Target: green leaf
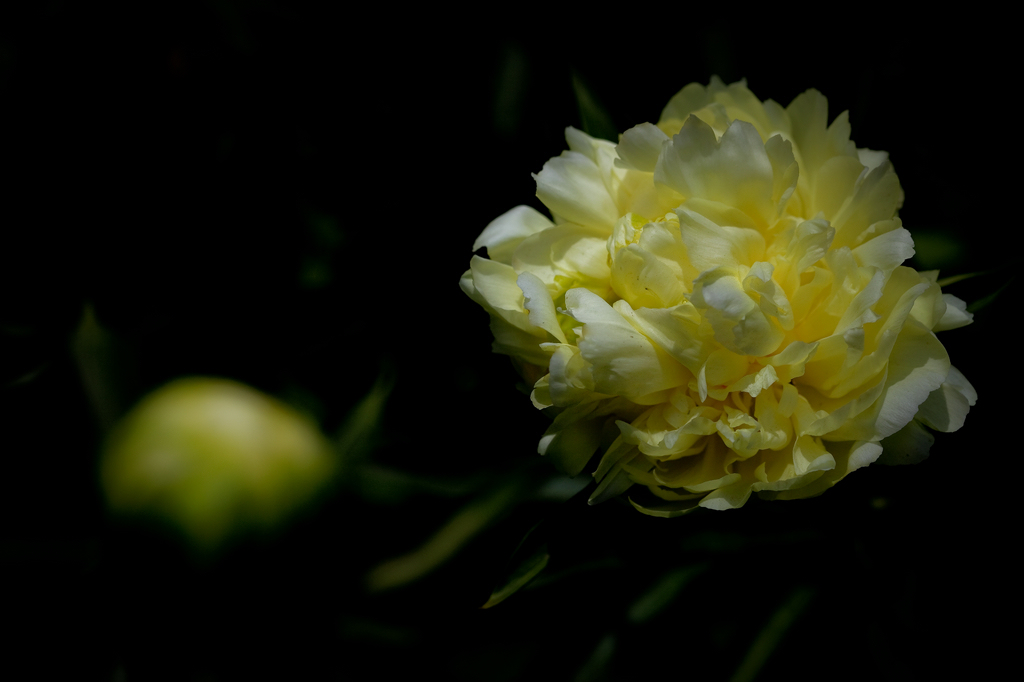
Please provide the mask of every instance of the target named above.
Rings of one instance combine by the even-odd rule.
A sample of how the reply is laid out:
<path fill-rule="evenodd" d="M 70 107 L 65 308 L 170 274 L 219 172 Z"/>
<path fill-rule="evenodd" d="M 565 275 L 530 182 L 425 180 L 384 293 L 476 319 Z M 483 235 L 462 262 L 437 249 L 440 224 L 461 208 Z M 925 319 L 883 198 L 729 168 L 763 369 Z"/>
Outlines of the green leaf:
<path fill-rule="evenodd" d="M 939 279 L 935 282 L 942 288 L 944 288 L 958 282 L 989 274 L 988 272 L 982 271 L 977 272 L 955 275 Z"/>
<path fill-rule="evenodd" d="M 380 591 L 398 587 L 418 579 L 436 568 L 446 561 L 482 530 L 494 521 L 520 498 L 525 478 L 521 476 L 512 478 L 502 485 L 469 502 L 419 548 L 402 556 L 381 563 L 367 574 L 366 584 L 369 591 Z"/>
<path fill-rule="evenodd" d="M 648 621 L 666 608 L 678 595 L 686 585 L 707 568 L 707 564 L 697 564 L 672 570 L 666 574 L 649 590 L 634 602 L 628 612 L 627 617 L 630 622 L 638 624 Z"/>
<path fill-rule="evenodd" d="M 581 492 L 594 481 L 590 476 L 582 476 L 572 477 L 562 474 L 549 478 L 536 492 L 535 499 L 565 502 Z"/>
<path fill-rule="evenodd" d="M 91 303 L 84 307 L 82 319 L 71 341 L 71 348 L 76 361 L 86 395 L 101 428 L 108 432 L 127 409 L 118 380 L 121 356 L 117 344 L 109 331 L 100 324 Z"/>
<path fill-rule="evenodd" d="M 621 569 L 624 563 L 622 559 L 615 557 L 603 557 L 605 558 L 585 562 L 571 566 L 558 572 L 546 574 L 538 578 L 529 585 L 530 590 L 536 589 L 593 571 Z"/>
<path fill-rule="evenodd" d="M 593 137 L 618 142 L 619 131 L 604 108 L 586 87 L 578 74 L 573 73 L 572 77 L 573 87 L 577 102 L 583 131 Z"/>
<path fill-rule="evenodd" d="M 395 382 L 394 370 L 387 366 L 382 369 L 370 390 L 349 413 L 336 438 L 336 451 L 349 462 L 354 462 L 364 457 L 372 448 L 381 420 L 384 408 Z"/>
<path fill-rule="evenodd" d="M 596 682 L 609 679 L 608 672 L 608 666 L 616 648 L 616 636 L 610 632 L 602 638 L 575 677 L 573 682 Z"/>
<path fill-rule="evenodd" d="M 493 591 L 488 600 L 481 608 L 485 609 L 493 607 L 506 599 L 527 584 L 546 567 L 550 558 L 547 545 L 543 544 L 536 549 L 533 553 L 517 565 L 502 584 Z"/>
<path fill-rule="evenodd" d="M 701 498 L 676 502 L 665 502 L 659 501 L 659 504 L 645 505 L 638 503 L 630 496 L 629 501 L 637 510 L 646 515 L 664 518 L 673 518 L 687 514 L 699 508 L 699 504 Z"/>
<path fill-rule="evenodd" d="M 513 552 L 508 563 L 513 567 L 495 589 L 488 600 L 481 608 L 489 608 L 499 603 L 529 583 L 547 564 L 550 557 L 546 543 L 538 540 L 542 534 L 536 531 L 544 524 L 543 520 L 533 525 L 524 535 Z"/>
<path fill-rule="evenodd" d="M 801 586 L 796 588 L 774 614 L 755 639 L 740 665 L 732 677 L 730 682 L 752 682 L 792 625 L 806 608 L 814 594 L 814 587 Z"/>
<path fill-rule="evenodd" d="M 992 293 L 973 302 L 967 306 L 967 312 L 975 313 L 993 303 L 996 298 L 1014 281 L 1015 277 L 1013 277 Z"/>
<path fill-rule="evenodd" d="M 416 494 L 442 498 L 463 498 L 477 492 L 488 483 L 486 475 L 482 472 L 461 478 L 451 477 L 435 477 L 416 475 L 397 469 L 385 467 L 368 461 L 354 468 L 352 475 L 353 486 L 363 498 L 377 504 L 399 504 Z"/>
<path fill-rule="evenodd" d="M 963 243 L 952 234 L 944 231 L 935 230 L 931 231 L 922 230 L 914 233 L 915 260 L 920 265 L 922 270 L 927 270 L 947 268 L 954 265 L 963 252 Z"/>

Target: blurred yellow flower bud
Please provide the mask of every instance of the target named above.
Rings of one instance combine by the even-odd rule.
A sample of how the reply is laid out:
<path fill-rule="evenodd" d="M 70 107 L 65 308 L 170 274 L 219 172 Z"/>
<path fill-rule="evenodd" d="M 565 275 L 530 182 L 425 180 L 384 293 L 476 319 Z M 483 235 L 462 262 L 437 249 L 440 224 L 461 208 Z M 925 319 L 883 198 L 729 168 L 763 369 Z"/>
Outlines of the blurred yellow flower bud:
<path fill-rule="evenodd" d="M 160 519 L 176 527 L 199 548 L 212 549 L 228 538 L 248 530 L 273 528 L 314 496 L 329 481 L 337 462 L 329 444 L 313 422 L 288 406 L 245 385 L 222 379 L 187 378 L 174 381 L 147 396 L 114 428 L 101 460 L 101 482 L 110 508 L 117 513 Z"/>

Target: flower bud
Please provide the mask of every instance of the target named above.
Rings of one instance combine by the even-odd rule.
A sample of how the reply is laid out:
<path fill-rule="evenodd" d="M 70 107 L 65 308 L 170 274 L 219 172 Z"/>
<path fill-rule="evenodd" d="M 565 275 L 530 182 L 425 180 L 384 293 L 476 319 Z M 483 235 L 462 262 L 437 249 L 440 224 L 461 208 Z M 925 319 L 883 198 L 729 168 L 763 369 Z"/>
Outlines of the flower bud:
<path fill-rule="evenodd" d="M 115 427 L 105 447 L 101 463 L 101 483 L 110 508 L 116 513 L 159 519 L 177 528 L 197 547 L 208 550 L 245 531 L 272 529 L 313 497 L 327 483 L 337 465 L 329 443 L 311 421 L 288 406 L 245 385 L 222 379 L 187 378 L 174 381 L 147 396 Z"/>

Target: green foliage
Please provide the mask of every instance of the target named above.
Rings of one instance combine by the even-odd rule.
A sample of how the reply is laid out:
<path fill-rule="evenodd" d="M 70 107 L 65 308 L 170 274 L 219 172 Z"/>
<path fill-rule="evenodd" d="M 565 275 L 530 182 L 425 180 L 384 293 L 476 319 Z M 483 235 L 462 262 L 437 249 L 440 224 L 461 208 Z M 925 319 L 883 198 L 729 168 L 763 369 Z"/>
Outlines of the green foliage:
<path fill-rule="evenodd" d="M 487 609 L 497 605 L 528 584 L 547 566 L 550 556 L 547 545 L 543 544 L 538 545 L 528 553 L 523 550 L 531 534 L 536 530 L 536 525 L 522 541 L 510 560 L 513 568 L 496 587 L 485 604 L 481 608 Z"/>
<path fill-rule="evenodd" d="M 582 130 L 593 137 L 618 142 L 619 131 L 606 110 L 588 88 L 579 74 L 574 73 L 572 77 L 572 84 L 577 104 Z"/>
<path fill-rule="evenodd" d="M 366 577 L 366 585 L 370 591 L 381 591 L 396 588 L 419 579 L 448 560 L 477 534 L 493 522 L 517 500 L 524 482 L 521 477 L 515 477 L 477 497 L 464 506 L 416 550 L 396 558 L 383 562 L 371 570 Z"/>

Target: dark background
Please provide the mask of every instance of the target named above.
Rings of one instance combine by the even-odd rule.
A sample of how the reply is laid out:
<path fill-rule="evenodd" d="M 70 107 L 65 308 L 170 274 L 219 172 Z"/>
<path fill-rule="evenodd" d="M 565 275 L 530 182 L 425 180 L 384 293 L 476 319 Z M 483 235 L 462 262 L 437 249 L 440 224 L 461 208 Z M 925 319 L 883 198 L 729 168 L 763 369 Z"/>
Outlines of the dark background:
<path fill-rule="evenodd" d="M 0 562 L 8 637 L 0 667 L 102 680 L 387 679 L 436 671 L 450 680 L 626 679 L 669 674 L 704 680 L 729 680 L 770 618 L 786 604 L 803 605 L 757 679 L 925 679 L 953 668 L 977 677 L 1007 654 L 1020 595 L 1008 553 L 1017 528 L 1014 418 L 1006 384 L 1016 369 L 1009 319 L 1019 253 L 1019 117 L 1005 36 L 989 25 L 886 25 L 866 15 L 796 24 L 781 15 L 746 25 L 739 16 L 653 15 L 638 10 L 620 18 L 552 14 L 484 19 L 435 9 L 358 15 L 316 3 L 148 3 L 146 9 L 50 2 L 0 20 L 0 163 L 5 170 L 0 213 L 0 525 Z M 1003 288 L 971 326 L 939 337 L 981 396 L 961 433 L 939 436 L 929 461 L 909 468 L 869 467 L 814 501 L 750 504 L 743 511 L 651 520 L 617 504 L 522 502 L 423 581 L 383 594 L 367 594 L 363 578 L 374 565 L 416 547 L 474 495 L 526 466 L 534 477 L 549 473 L 534 448 L 546 421 L 514 387 L 517 377 L 506 358 L 491 354 L 486 315 L 457 289 L 475 238 L 491 219 L 521 202 L 539 207 L 530 175 L 563 149 L 565 125 L 581 126 L 574 76 L 620 131 L 656 117 L 676 90 L 716 74 L 784 104 L 810 86 L 829 96 L 831 116 L 848 108 L 857 144 L 889 151 L 907 196 L 901 217 L 918 242 L 917 267 L 952 274 L 988 272 L 948 289 L 971 303 Z M 106 426 L 144 393 L 180 375 L 214 375 L 242 381 L 299 406 L 333 435 L 381 373 L 395 383 L 364 460 L 405 477 L 390 493 L 372 495 L 351 475 L 320 508 L 274 536 L 242 541 L 213 557 L 197 557 L 162 528 L 112 519 L 105 513 L 94 470 Z M 552 559 L 544 574 L 557 578 L 480 612 L 520 537 L 541 518 Z M 661 613 L 635 624 L 625 614 L 654 583 L 681 566 L 700 572 Z M 83 356 L 102 367 L 116 389 L 99 404 L 82 383 Z M 103 341 L 90 345 L 76 332 L 87 304 L 95 312 Z"/>

